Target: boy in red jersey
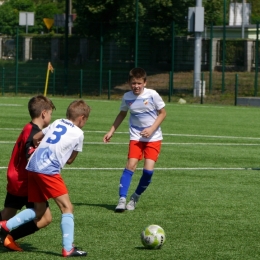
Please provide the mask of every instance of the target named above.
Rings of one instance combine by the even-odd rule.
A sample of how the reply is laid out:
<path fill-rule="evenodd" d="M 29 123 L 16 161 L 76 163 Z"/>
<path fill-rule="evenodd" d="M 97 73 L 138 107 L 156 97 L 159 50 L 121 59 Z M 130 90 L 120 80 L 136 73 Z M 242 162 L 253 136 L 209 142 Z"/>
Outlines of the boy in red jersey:
<path fill-rule="evenodd" d="M 7 192 L 4 205 L 4 209 L 0 212 L 0 221 L 7 220 L 16 215 L 17 211 L 22 209 L 22 207 L 33 208 L 34 204 L 28 202 L 28 172 L 25 168 L 29 158 L 33 151 L 33 136 L 44 128 L 50 124 L 52 112 L 55 108 L 55 107 L 51 100 L 41 95 L 39 95 L 30 99 L 28 103 L 28 109 L 32 121 L 25 125 L 14 146 L 7 170 Z M 22 227 L 12 231 L 8 236 L 4 242 L 4 246 L 15 251 L 22 251 L 22 249 L 13 241 L 33 233 L 46 226 L 51 222 L 52 218 L 47 201 L 47 209 L 42 218 L 37 221 L 31 221 Z"/>
<path fill-rule="evenodd" d="M 22 211 L 6 222 L 2 222 L 0 226 L 0 243 L 4 243 L 10 231 L 24 225 L 30 221 L 36 219 L 40 219 L 46 211 L 46 200 L 53 198 L 62 213 L 61 221 L 62 239 L 62 257 L 77 257 L 86 256 L 87 252 L 80 250 L 74 246 L 74 221 L 73 206 L 69 197 L 67 188 L 61 176 L 61 170 L 66 163 L 71 164 L 77 156 L 78 152 L 81 152 L 83 148 L 84 133 L 81 129 L 85 124 L 89 116 L 90 110 L 89 106 L 82 100 L 76 100 L 71 103 L 67 109 L 66 118 L 58 119 L 38 133 L 33 138 L 34 144 L 37 148 L 30 158 L 26 168 L 28 171 L 28 200 L 34 203 L 34 208 L 28 208 Z"/>

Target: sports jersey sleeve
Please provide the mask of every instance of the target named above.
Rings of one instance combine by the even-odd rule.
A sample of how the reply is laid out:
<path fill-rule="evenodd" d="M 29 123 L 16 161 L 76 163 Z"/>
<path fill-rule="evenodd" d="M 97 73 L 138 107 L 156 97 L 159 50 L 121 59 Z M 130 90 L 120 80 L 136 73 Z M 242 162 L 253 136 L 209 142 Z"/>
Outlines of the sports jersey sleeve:
<path fill-rule="evenodd" d="M 121 102 L 120 111 L 128 111 L 129 108 L 126 102 L 125 95 L 124 95 Z"/>
<path fill-rule="evenodd" d="M 159 94 L 157 93 L 159 92 L 153 91 L 153 98 L 156 109 L 159 110 L 165 107 L 165 104 L 163 100 Z"/>
<path fill-rule="evenodd" d="M 79 143 L 75 145 L 74 151 L 81 152 L 82 152 L 83 148 L 83 143 L 84 137 L 83 133 L 79 138 Z"/>

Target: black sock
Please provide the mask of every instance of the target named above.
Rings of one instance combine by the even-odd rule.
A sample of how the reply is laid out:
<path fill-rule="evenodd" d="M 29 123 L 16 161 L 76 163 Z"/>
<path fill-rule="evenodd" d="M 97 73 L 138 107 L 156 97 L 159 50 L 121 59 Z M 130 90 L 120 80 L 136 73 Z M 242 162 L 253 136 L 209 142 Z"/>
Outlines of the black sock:
<path fill-rule="evenodd" d="M 2 221 L 2 216 L 0 211 L 0 221 Z"/>
<path fill-rule="evenodd" d="M 26 224 L 22 225 L 15 229 L 10 232 L 10 233 L 14 240 L 17 240 L 21 238 L 29 235 L 34 233 L 40 229 L 36 226 L 34 220 L 31 221 L 27 222 Z"/>

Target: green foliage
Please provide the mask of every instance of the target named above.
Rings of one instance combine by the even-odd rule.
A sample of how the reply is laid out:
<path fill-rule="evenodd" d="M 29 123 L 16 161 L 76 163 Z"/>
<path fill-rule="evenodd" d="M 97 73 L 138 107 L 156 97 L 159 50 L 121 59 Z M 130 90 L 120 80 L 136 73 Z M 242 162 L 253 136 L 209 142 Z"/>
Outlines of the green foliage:
<path fill-rule="evenodd" d="M 2 34 L 10 35 L 14 35 L 16 32 L 16 28 L 19 24 L 19 12 L 35 12 L 35 22 L 33 27 L 29 27 L 29 33 L 39 33 L 43 31 L 48 31 L 45 25 L 44 26 L 43 18 L 54 18 L 54 14 L 64 13 L 64 0 L 60 1 L 51 2 L 51 4 L 49 0 L 42 1 L 28 0 L 10 0 L 3 3 L 0 7 L 0 26 Z M 23 32 L 23 28 L 20 28 L 20 32 Z"/>
<path fill-rule="evenodd" d="M 55 3 L 47 3 L 43 5 L 37 5 L 35 9 L 35 16 L 36 28 L 37 26 L 36 31 L 40 32 L 43 31 L 48 32 L 48 30 L 43 22 L 43 18 L 48 18 L 53 19 L 55 14 L 57 14 L 61 13 L 61 9 L 60 11 Z"/>

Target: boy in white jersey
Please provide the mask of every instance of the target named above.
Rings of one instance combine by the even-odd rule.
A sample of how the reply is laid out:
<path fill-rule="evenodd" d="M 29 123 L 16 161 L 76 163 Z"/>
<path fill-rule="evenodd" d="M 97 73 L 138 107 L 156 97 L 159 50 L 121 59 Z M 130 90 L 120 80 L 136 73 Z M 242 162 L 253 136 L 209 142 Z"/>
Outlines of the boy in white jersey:
<path fill-rule="evenodd" d="M 124 94 L 121 104 L 120 111 L 108 133 L 102 138 L 105 143 L 109 142 L 114 133 L 126 116 L 128 111 L 130 112 L 129 125 L 130 140 L 129 144 L 128 159 L 120 180 L 119 193 L 119 202 L 115 209 L 115 212 L 123 212 L 126 210 L 134 210 L 137 202 L 140 196 L 146 189 L 151 182 L 155 164 L 159 155 L 161 146 L 162 134 L 160 126 L 166 116 L 165 103 L 157 92 L 153 90 L 145 88 L 146 84 L 146 72 L 141 68 L 134 68 L 129 73 L 129 77 L 128 81 L 131 89 L 132 90 Z M 134 194 L 131 195 L 129 203 L 126 206 L 126 199 L 131 182 L 133 174 L 137 166 L 139 160 L 143 159 L 144 156 L 144 162 L 143 173 Z"/>
<path fill-rule="evenodd" d="M 0 225 L 0 242 L 4 240 L 7 235 L 11 230 L 28 222 L 34 219 L 40 219 L 46 210 L 46 201 L 52 197 L 62 212 L 61 226 L 62 232 L 62 253 L 63 257 L 87 256 L 87 252 L 79 250 L 73 245 L 74 237 L 74 222 L 73 207 L 70 200 L 66 186 L 60 174 L 61 170 L 66 163 L 71 164 L 75 159 L 78 153 L 82 151 L 84 134 L 81 129 L 85 124 L 89 116 L 90 110 L 89 106 L 82 100 L 75 100 L 69 106 L 66 115 L 66 119 L 58 119 L 38 133 L 34 135 L 33 140 L 34 144 L 37 148 L 31 157 L 26 167 L 28 171 L 28 202 L 34 202 L 34 209 L 25 209 L 5 223 Z"/>

